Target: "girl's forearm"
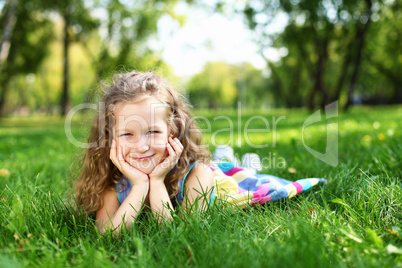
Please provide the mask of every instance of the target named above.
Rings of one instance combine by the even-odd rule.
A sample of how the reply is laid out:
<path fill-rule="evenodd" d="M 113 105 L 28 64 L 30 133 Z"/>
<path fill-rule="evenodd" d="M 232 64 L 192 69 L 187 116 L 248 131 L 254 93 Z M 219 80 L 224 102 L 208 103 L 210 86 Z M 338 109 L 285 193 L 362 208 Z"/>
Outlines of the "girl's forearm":
<path fill-rule="evenodd" d="M 125 224 L 126 228 L 130 228 L 132 225 L 136 217 L 139 213 L 144 203 L 144 201 L 147 196 L 149 189 L 149 184 L 144 184 L 142 185 L 133 185 L 133 186 L 130 192 L 123 202 L 119 207 L 115 213 L 110 219 L 106 225 L 107 226 L 103 226 L 103 230 L 110 228 L 117 229 L 114 231 L 120 232 L 123 225 L 124 227 L 123 221 Z"/>
<path fill-rule="evenodd" d="M 159 219 L 157 220 L 166 219 L 171 219 L 172 217 L 169 207 L 173 210 L 173 207 L 167 190 L 165 185 L 163 181 L 159 180 L 155 181 L 150 180 L 150 185 L 149 196 L 150 204 L 152 211 L 153 215 Z"/>

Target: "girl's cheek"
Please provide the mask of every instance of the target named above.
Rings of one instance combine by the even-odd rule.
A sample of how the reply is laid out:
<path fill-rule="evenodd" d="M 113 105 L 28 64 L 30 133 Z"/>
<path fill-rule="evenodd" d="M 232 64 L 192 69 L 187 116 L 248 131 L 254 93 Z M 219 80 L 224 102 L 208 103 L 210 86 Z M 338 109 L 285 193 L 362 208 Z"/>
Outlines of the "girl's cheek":
<path fill-rule="evenodd" d="M 131 148 L 135 148 L 141 144 L 141 143 L 135 141 L 135 139 L 131 136 L 124 136 L 119 139 L 119 143 L 127 149 Z M 142 141 L 145 142 L 147 141 Z"/>
<path fill-rule="evenodd" d="M 151 144 L 152 144 L 154 148 L 161 149 L 166 149 L 166 146 L 168 141 L 167 137 L 154 137 L 152 141 L 151 139 Z"/>
<path fill-rule="evenodd" d="M 122 150 L 122 154 L 124 155 L 128 154 L 126 153 L 129 152 L 130 146 L 130 142 L 128 142 L 125 138 L 121 138 L 120 140 L 119 138 L 119 146 L 121 146 Z"/>
<path fill-rule="evenodd" d="M 166 149 L 162 158 L 164 161 L 168 156 L 168 150 Z"/>

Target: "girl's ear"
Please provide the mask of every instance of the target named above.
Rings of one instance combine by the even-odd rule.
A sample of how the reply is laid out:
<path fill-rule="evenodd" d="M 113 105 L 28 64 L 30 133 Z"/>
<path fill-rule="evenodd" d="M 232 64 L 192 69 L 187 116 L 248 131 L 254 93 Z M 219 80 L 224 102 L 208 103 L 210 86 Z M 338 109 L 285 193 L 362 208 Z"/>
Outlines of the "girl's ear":
<path fill-rule="evenodd" d="M 183 124 L 182 125 L 182 120 L 180 118 L 176 117 L 174 121 L 174 124 L 178 127 L 176 128 L 180 128 Z"/>

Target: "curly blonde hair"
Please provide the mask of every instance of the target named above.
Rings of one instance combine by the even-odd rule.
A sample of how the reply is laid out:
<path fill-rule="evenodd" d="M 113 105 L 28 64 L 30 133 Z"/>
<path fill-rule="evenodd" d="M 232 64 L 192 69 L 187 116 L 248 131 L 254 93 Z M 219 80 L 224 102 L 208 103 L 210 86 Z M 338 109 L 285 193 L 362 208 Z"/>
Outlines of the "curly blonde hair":
<path fill-rule="evenodd" d="M 78 170 L 81 172 L 75 184 L 77 204 L 89 214 L 97 211 L 102 205 L 100 196 L 107 189 L 116 189 L 115 184 L 122 178 L 122 174 L 109 158 L 111 143 L 113 136 L 112 128 L 115 123 L 113 112 L 114 107 L 119 103 L 138 101 L 151 96 L 166 105 L 167 115 L 167 122 L 171 134 L 179 138 L 184 148 L 178 163 L 168 174 L 165 183 L 170 192 L 171 197 L 177 194 L 179 190 L 178 182 L 188 171 L 191 163 L 197 161 L 208 164 L 210 157 L 210 152 L 202 143 L 202 135 L 192 118 L 190 112 L 191 107 L 183 96 L 176 91 L 166 80 L 151 72 L 141 72 L 134 71 L 124 74 L 116 74 L 113 78 L 113 82 L 104 93 L 99 111 L 92 125 L 88 142 L 90 148 L 87 148 L 79 162 Z"/>

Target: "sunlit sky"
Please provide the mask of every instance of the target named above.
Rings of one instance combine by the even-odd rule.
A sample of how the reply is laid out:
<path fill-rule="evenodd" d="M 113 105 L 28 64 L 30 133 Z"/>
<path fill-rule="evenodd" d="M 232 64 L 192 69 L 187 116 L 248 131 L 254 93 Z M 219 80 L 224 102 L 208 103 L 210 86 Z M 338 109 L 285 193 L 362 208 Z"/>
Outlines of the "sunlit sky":
<path fill-rule="evenodd" d="M 223 61 L 232 64 L 238 64 L 244 62 L 248 62 L 260 69 L 265 69 L 266 65 L 265 61 L 258 52 L 259 48 L 255 39 L 255 33 L 248 29 L 241 15 L 232 13 L 229 17 L 200 7 L 188 6 L 185 2 L 179 1 L 175 8 L 175 13 L 186 17 L 186 23 L 181 26 L 178 22 L 168 15 L 164 15 L 158 22 L 158 32 L 156 37 L 149 40 L 148 45 L 155 51 L 161 53 L 162 59 L 172 67 L 177 76 L 185 78 L 201 72 L 206 62 Z M 269 26 L 268 32 L 282 32 L 287 22 L 287 15 L 281 14 L 274 18 Z M 287 52 L 268 47 L 265 47 L 263 51 L 266 58 L 272 61 L 276 61 Z M 105 17 L 105 10 L 99 9 L 92 12 L 100 18 Z M 216 0 L 203 0 L 203 5 L 212 7 L 216 4 Z M 230 0 L 226 3 L 231 5 L 241 3 Z"/>
<path fill-rule="evenodd" d="M 168 64 L 172 66 L 176 75 L 183 77 L 190 76 L 201 71 L 206 62 L 211 61 L 223 61 L 234 64 L 244 62 L 249 62 L 258 68 L 265 69 L 265 62 L 258 52 L 258 46 L 253 40 L 253 33 L 247 27 L 240 16 L 234 16 L 230 19 L 219 14 L 212 14 L 203 9 L 190 8 L 185 5 L 179 5 L 176 10 L 179 13 L 186 14 L 187 20 L 185 25 L 181 27 L 178 22 L 173 20 L 170 16 L 165 16 L 158 22 L 158 37 L 150 42 L 150 46 L 162 52 L 162 57 Z M 277 60 L 280 54 L 274 49 L 268 49 L 264 50 L 264 55 L 271 60 Z M 279 31 L 283 26 L 285 21 L 280 21 L 277 27 Z"/>

